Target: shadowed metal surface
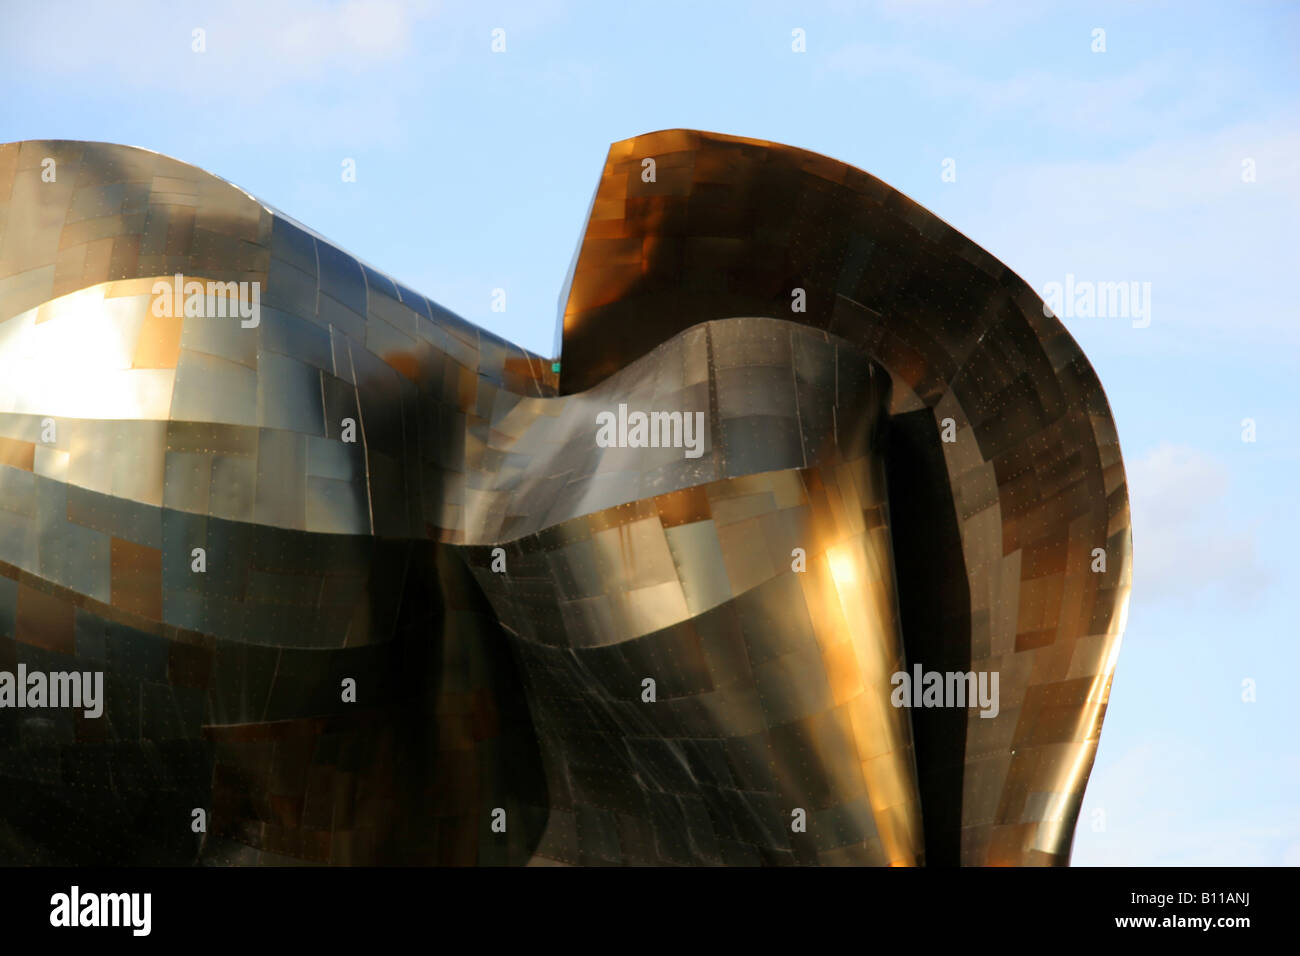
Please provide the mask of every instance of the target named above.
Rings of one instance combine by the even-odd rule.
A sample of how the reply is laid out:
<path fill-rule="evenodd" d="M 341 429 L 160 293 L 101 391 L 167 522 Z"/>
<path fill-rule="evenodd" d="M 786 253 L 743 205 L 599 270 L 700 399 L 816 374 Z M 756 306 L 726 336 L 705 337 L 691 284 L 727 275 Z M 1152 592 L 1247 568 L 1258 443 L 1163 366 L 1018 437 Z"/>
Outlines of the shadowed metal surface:
<path fill-rule="evenodd" d="M 546 361 L 479 330 L 214 176 L 148 151 L 96 143 L 33 142 L 0 146 L 0 669 L 104 670 L 106 716 L 0 710 L 0 859 L 7 862 L 856 863 L 1065 864 L 1123 629 L 1130 570 L 1127 494 L 1112 420 L 1096 378 L 1075 343 L 1022 281 L 951 228 L 865 173 L 797 149 L 713 134 L 669 130 L 612 146 L 565 296 L 561 375 Z M 930 669 L 1000 672 L 1001 713 L 901 711 L 889 704 L 891 674 L 918 661 Z M 595 416 L 620 406 L 702 415 L 707 424 L 700 458 L 673 447 L 599 447 Z M 159 307 L 154 281 L 185 278 L 260 284 L 260 322 L 245 329 L 216 294 L 196 316 Z M 192 809 L 209 811 L 207 835 L 191 831 Z M 805 289 L 807 312 L 791 312 L 792 289 Z M 192 571 L 193 548 L 207 552 L 206 573 Z M 1090 570 L 1094 548 L 1106 551 L 1106 572 Z M 340 699 L 345 678 L 357 683 L 356 703 Z M 643 158 L 656 159 L 656 181 L 642 180 Z"/>

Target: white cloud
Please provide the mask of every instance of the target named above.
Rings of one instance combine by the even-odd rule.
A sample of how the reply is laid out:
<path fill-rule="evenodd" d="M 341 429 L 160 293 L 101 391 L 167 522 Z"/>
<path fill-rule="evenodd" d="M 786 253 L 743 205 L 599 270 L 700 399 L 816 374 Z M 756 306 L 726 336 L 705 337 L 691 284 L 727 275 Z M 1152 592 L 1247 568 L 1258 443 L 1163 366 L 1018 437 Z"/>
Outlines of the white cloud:
<path fill-rule="evenodd" d="M 296 67 L 314 67 L 342 62 L 372 62 L 406 54 L 409 50 L 408 39 L 412 22 L 432 12 L 429 4 L 412 6 L 392 0 L 349 0 L 334 7 L 308 4 L 292 11 L 284 21 L 281 36 L 271 44 L 278 55 L 286 57 Z M 265 11 L 267 4 L 258 4 Z"/>
<path fill-rule="evenodd" d="M 944 27 L 958 29 L 968 26 L 971 20 L 988 19 L 993 0 L 876 0 L 870 5 L 884 19 L 912 24 L 919 23 L 929 27 Z M 997 8 L 1000 23 L 1012 22 L 1039 15 L 1041 11 L 1033 4 L 1002 5 Z M 840 14 L 853 13 L 863 6 L 862 0 L 832 0 L 829 6 L 832 11 Z"/>
<path fill-rule="evenodd" d="M 1149 142 L 1155 129 L 1180 129 L 1187 120 L 1214 113 L 1221 108 L 1226 88 L 1234 88 L 1237 78 L 1207 63 L 1192 76 L 1173 54 L 1156 55 L 1127 70 L 1023 71 L 1004 76 L 986 75 L 916 52 L 906 46 L 855 41 L 839 47 L 824 59 L 823 70 L 851 78 L 869 78 L 874 85 L 891 83 L 909 87 L 940 104 L 962 103 L 963 112 L 984 122 L 998 119 L 1014 123 L 1022 134 L 1038 131 L 1111 140 L 1135 133 Z M 1080 42 L 1086 51 L 1086 33 Z"/>
<path fill-rule="evenodd" d="M 1165 443 L 1128 465 L 1128 482 L 1133 520 L 1134 556 L 1134 590 L 1149 599 L 1172 598 L 1188 600 L 1217 591 L 1226 591 L 1228 597 L 1238 600 L 1258 594 L 1268 581 L 1257 554 L 1256 529 L 1231 526 L 1227 506 L 1230 479 L 1225 465 L 1193 448 Z"/>
<path fill-rule="evenodd" d="M 1229 330 L 1237 341 L 1269 346 L 1274 359 L 1288 354 L 1281 346 L 1300 345 L 1300 323 L 1285 277 L 1296 269 L 1295 223 L 1300 219 L 1300 135 L 1295 122 L 1284 116 L 1269 122 L 1240 123 L 1215 132 L 1184 136 L 1111 159 L 1015 165 L 996 170 L 991 181 L 975 183 L 970 209 L 950 221 L 995 253 L 1040 292 L 1047 282 L 1063 282 L 1067 273 L 1092 282 L 1151 282 L 1152 326 L 1201 330 L 1216 334 Z M 1243 159 L 1253 159 L 1258 181 L 1243 182 Z M 1149 334 L 1122 321 L 1115 326 L 1131 336 Z"/>
<path fill-rule="evenodd" d="M 1071 863 L 1077 866 L 1239 866 L 1296 865 L 1300 860 L 1300 810 L 1284 799 L 1294 778 L 1295 766 L 1282 766 L 1270 757 L 1248 758 L 1214 753 L 1198 743 L 1162 736 L 1135 745 L 1114 760 L 1095 765 L 1081 810 Z M 1242 810 L 1236 790 L 1249 785 L 1261 798 L 1248 810 Z M 1104 812 L 1104 830 L 1093 829 L 1098 810 Z"/>
<path fill-rule="evenodd" d="M 146 0 L 131 7 L 129 16 L 113 3 L 80 4 L 73 13 L 60 4 L 27 4 L 7 10 L 4 37 L 0 39 L 0 54 L 27 64 L 47 80 L 53 76 L 85 77 L 89 83 L 98 77 L 142 87 L 183 88 L 190 94 L 216 98 L 264 92 L 269 88 L 341 72 L 352 74 L 366 68 L 395 62 L 410 56 L 412 28 L 435 13 L 433 0 L 336 0 L 327 3 L 316 0 L 234 0 L 218 5 L 183 5 L 165 0 Z M 205 51 L 194 51 L 194 30 L 204 30 Z"/>

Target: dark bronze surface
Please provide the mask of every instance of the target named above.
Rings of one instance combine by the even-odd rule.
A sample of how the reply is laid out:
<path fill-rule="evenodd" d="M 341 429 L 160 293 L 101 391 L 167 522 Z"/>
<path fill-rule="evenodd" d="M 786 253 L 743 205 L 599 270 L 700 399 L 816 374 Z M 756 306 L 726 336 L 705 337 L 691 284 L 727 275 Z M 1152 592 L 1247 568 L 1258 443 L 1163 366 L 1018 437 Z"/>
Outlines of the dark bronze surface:
<path fill-rule="evenodd" d="M 0 862 L 1064 864 L 1097 742 L 1124 623 L 1130 579 L 1129 503 L 1113 421 L 1096 376 L 1067 332 L 1023 281 L 948 225 L 867 174 L 826 158 L 770 143 L 678 129 L 611 146 L 565 298 L 560 368 L 467 323 L 211 174 L 144 150 L 94 143 L 30 142 L 0 146 L 0 670 L 104 671 L 105 716 L 64 709 L 0 710 Z M 929 670 L 999 672 L 1000 712 L 894 708 L 889 676 L 917 662 Z M 601 447 L 596 417 L 620 407 L 695 415 L 706 423 L 698 458 L 677 447 Z M 252 328 L 229 316 L 233 291 L 206 297 L 202 316 L 160 306 L 155 281 L 257 282 L 261 320 Z M 207 833 L 192 832 L 193 809 L 207 811 Z"/>

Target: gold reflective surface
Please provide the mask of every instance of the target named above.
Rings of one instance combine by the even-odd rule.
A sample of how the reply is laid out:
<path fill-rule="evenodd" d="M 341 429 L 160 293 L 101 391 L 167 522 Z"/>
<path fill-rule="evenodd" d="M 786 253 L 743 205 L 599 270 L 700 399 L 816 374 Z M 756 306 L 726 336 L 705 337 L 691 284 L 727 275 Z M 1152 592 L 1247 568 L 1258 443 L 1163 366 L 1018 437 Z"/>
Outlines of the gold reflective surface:
<path fill-rule="evenodd" d="M 1105 396 L 1079 348 L 1023 282 L 951 228 L 866 173 L 790 147 L 705 133 L 668 130 L 611 146 L 565 299 L 560 368 L 476 328 L 212 175 L 152 152 L 100 143 L 32 142 L 0 146 L 0 670 L 103 670 L 106 712 L 0 710 L 0 862 L 137 863 L 1065 864 L 1124 626 L 1131 553 L 1123 466 Z M 907 710 L 890 704 L 891 675 L 912 665 L 1001 675 L 1000 712 Z M 623 406 L 705 421 L 698 458 L 677 447 L 603 447 L 598 418 Z M 258 321 L 240 322 L 237 283 L 260 290 Z M 190 307 L 164 290 L 179 275 L 204 285 Z M 207 833 L 192 832 L 193 809 L 207 811 Z M 791 311 L 793 289 L 804 289 L 807 311 Z"/>

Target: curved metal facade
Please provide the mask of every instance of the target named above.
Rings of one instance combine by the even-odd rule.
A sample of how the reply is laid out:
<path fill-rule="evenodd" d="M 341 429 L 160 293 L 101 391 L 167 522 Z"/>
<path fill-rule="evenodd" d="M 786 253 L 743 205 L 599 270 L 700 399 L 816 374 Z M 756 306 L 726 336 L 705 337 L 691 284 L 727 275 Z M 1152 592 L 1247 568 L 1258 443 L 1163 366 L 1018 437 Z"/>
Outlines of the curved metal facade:
<path fill-rule="evenodd" d="M 146 150 L 92 143 L 32 142 L 0 146 L 0 671 L 104 672 L 103 717 L 68 709 L 0 709 L 0 862 L 1064 864 L 1105 709 L 1130 586 L 1130 541 L 1124 471 L 1105 395 L 1076 344 L 1021 279 L 944 223 L 864 172 L 796 149 L 716 134 L 667 130 L 612 146 L 564 299 L 560 368 L 474 327 L 214 176 Z M 992 720 L 969 708 L 905 709 L 891 704 L 891 676 L 916 664 L 943 672 L 998 672 L 1001 704 Z M 698 450 L 598 441 L 597 421 L 630 409 L 701 421 Z M 205 284 L 200 297 L 166 291 L 176 275 Z M 257 289 L 256 322 L 238 311 Z"/>

